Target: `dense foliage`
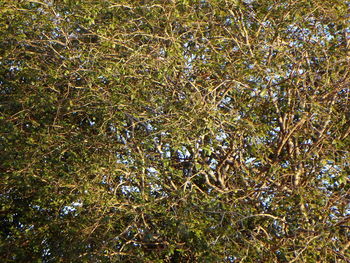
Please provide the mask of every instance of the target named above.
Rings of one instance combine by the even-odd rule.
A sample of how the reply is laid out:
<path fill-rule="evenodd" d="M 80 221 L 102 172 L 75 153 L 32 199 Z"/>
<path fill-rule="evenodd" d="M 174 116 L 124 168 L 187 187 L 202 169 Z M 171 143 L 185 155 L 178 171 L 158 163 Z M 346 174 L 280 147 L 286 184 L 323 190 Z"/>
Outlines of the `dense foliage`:
<path fill-rule="evenodd" d="M 0 0 L 0 241 L 0 262 L 349 262 L 350 254 L 350 180 L 350 93 L 349 14 L 347 1 L 341 0 L 248 0 L 107 0 L 95 1 L 73 0 Z"/>

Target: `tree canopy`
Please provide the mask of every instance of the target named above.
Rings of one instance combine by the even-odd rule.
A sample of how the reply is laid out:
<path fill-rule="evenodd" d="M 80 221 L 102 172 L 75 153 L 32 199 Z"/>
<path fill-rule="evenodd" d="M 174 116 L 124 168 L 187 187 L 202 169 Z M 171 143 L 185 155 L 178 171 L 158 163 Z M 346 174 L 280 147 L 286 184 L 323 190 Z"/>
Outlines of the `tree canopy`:
<path fill-rule="evenodd" d="M 166 0 L 110 0 L 94 1 L 72 0 L 0 0 L 0 224 L 0 258 L 2 262 L 350 262 L 350 177 L 350 74 L 349 1 L 340 0 Z"/>

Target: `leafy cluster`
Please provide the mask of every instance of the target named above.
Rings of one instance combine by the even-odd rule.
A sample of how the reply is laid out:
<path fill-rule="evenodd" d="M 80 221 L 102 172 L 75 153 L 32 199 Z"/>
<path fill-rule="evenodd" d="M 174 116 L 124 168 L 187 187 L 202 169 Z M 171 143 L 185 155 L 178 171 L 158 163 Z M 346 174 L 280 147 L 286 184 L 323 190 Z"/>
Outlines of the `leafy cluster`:
<path fill-rule="evenodd" d="M 0 262 L 348 262 L 350 255 L 350 186 L 350 71 L 349 3 L 344 0 L 281 0 L 118 0 L 87 1 L 79 0 L 0 0 L 0 229 Z"/>

